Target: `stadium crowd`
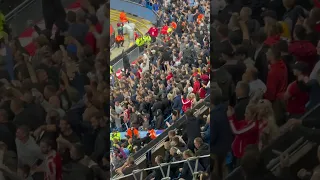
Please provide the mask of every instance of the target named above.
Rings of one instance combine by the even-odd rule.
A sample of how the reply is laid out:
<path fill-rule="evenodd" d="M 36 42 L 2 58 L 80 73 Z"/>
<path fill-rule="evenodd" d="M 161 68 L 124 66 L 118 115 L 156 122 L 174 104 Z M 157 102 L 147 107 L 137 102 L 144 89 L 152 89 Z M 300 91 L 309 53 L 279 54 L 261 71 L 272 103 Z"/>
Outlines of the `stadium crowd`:
<path fill-rule="evenodd" d="M 42 30 L 31 22 L 29 24 L 38 33 L 33 36 L 33 42 L 35 46 L 35 52 L 27 52 L 21 45 L 17 37 L 12 36 L 7 22 L 1 16 L 0 31 L 0 132 L 0 180 L 54 180 L 71 179 L 88 180 L 109 178 L 109 111 L 108 107 L 109 95 L 109 68 L 108 61 L 109 55 L 108 51 L 109 5 L 103 0 L 82 1 L 82 9 L 76 12 L 70 11 L 66 13 L 60 0 L 55 1 L 42 1 L 42 8 L 46 29 Z M 56 33 L 52 34 L 53 24 L 57 27 Z"/>
<path fill-rule="evenodd" d="M 317 122 L 312 119 L 300 119 L 305 113 L 320 103 L 319 94 L 320 81 L 319 42 L 319 20 L 320 7 L 317 1 L 284 0 L 280 1 L 258 0 L 245 1 L 235 0 L 217 0 L 212 3 L 212 12 L 214 16 L 211 22 L 211 60 L 212 70 L 211 83 L 212 87 L 211 98 L 211 118 L 210 126 L 211 130 L 210 147 L 214 175 L 224 179 L 230 171 L 241 165 L 242 174 L 244 178 L 239 177 L 234 179 L 256 180 L 293 179 L 297 178 L 318 179 L 318 170 L 314 169 L 311 173 L 304 169 L 294 176 L 285 176 L 288 165 L 288 154 L 281 154 L 281 167 L 283 171 L 282 175 L 276 177 L 266 168 L 262 162 L 259 151 L 266 147 L 277 138 L 280 133 L 280 128 L 284 126 L 301 125 L 311 127 L 317 126 Z M 226 161 L 232 152 L 233 159 Z"/>
<path fill-rule="evenodd" d="M 112 168 L 119 174 L 130 174 L 133 170 L 139 168 L 134 163 L 132 155 L 156 137 L 155 131 L 160 130 L 164 130 L 175 123 L 183 114 L 187 114 L 210 93 L 210 53 L 209 49 L 210 37 L 209 31 L 210 19 L 210 5 L 208 1 L 200 0 L 187 2 L 183 1 L 148 1 L 147 4 L 156 3 L 160 6 L 157 12 L 159 17 L 157 25 L 149 30 L 149 35 L 152 36 L 152 42 L 144 44 L 144 53 L 132 65 L 124 52 L 123 57 L 123 63 L 124 67 L 119 77 L 114 71 L 111 78 L 111 93 L 110 97 L 111 128 L 114 134 L 122 132 L 126 134 L 124 138 L 111 135 L 112 141 L 112 149 L 111 160 Z M 188 120 L 190 125 L 189 130 L 184 138 L 183 146 L 181 146 L 181 152 L 185 151 L 184 159 L 193 155 L 195 147 L 194 140 L 197 139 L 197 147 L 205 143 L 209 143 L 209 123 L 201 131 L 201 126 L 206 124 L 206 120 L 203 121 L 189 113 L 190 118 Z M 183 165 L 175 170 L 177 170 L 172 177 L 178 177 L 180 172 L 182 177 L 190 180 L 190 172 L 186 171 L 187 165 L 182 171 Z M 177 152 L 176 146 L 181 145 L 175 139 L 179 136 L 171 135 L 170 142 L 167 148 Z M 156 158 L 158 163 L 163 162 L 175 161 L 173 156 L 165 158 L 164 155 Z M 160 174 L 155 175 L 153 172 L 148 178 L 161 179 Z M 154 29 L 158 29 L 159 34 L 156 38 L 152 34 Z M 141 131 L 147 131 L 146 137 L 140 137 Z M 176 158 L 183 158 L 179 150 Z M 141 1 L 143 5 L 147 1 Z"/>

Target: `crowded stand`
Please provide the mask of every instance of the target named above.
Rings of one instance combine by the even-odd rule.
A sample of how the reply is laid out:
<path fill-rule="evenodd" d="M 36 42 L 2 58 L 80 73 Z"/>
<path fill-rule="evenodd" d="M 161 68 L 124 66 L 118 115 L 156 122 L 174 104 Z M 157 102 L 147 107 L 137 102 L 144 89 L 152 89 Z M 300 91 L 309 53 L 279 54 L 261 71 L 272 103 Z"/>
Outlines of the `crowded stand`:
<path fill-rule="evenodd" d="M 110 111 L 112 132 L 110 136 L 112 145 L 110 157 L 111 161 L 111 168 L 115 173 L 114 179 L 125 177 L 133 179 L 132 171 L 147 168 L 141 167 L 133 157 L 154 141 L 160 141 L 159 137 L 165 133 L 165 137 L 169 137 L 165 143 L 166 153 L 156 156 L 152 154 L 151 159 L 156 161 L 147 166 L 150 167 L 157 166 L 162 163 L 174 162 L 197 156 L 209 155 L 210 130 L 208 117 L 198 113 L 196 106 L 200 106 L 210 94 L 210 36 L 209 32 L 210 20 L 210 3 L 204 0 L 188 1 L 143 1 L 139 4 L 155 11 L 158 16 L 157 24 L 150 28 L 147 34 L 136 38 L 136 45 L 144 51 L 138 59 L 132 60 L 123 53 L 123 68 L 118 76 L 115 69 L 111 77 Z M 187 163 L 183 161 L 170 169 L 170 177 L 177 178 L 192 179 L 192 174 Z M 147 171 L 144 178 L 151 179 L 162 179 L 163 175 L 158 168 Z M 209 162 L 202 159 L 198 161 L 192 161 L 192 167 L 199 165 L 199 171 L 206 172 Z M 182 117 L 186 117 L 185 123 L 179 127 L 174 127 L 181 122 Z M 202 161 L 207 163 L 202 165 Z M 201 105 L 207 107 L 208 110 L 208 105 Z M 173 129 L 168 132 L 169 128 Z"/>
<path fill-rule="evenodd" d="M 320 103 L 319 94 L 320 81 L 319 42 L 320 3 L 316 0 L 312 1 L 292 0 L 275 1 L 271 0 L 253 0 L 249 1 L 231 0 L 216 0 L 211 5 L 213 16 L 211 20 L 211 60 L 212 70 L 211 83 L 217 90 L 211 90 L 211 102 L 212 106 L 210 116 L 213 117 L 210 122 L 211 134 L 210 143 L 211 159 L 213 164 L 211 177 L 233 180 L 272 180 L 319 179 L 317 156 L 319 158 L 318 141 L 315 136 L 319 132 L 310 128 L 319 128 L 317 111 Z"/>
<path fill-rule="evenodd" d="M 11 29 L 3 14 L 0 15 L 0 145 L 0 180 L 60 180 L 65 179 L 104 180 L 109 178 L 109 151 L 110 147 L 109 140 L 109 111 L 108 107 L 109 99 L 109 67 L 108 62 L 109 52 L 105 50 L 109 48 L 109 23 L 108 19 L 109 5 L 103 0 L 91 0 L 72 3 L 81 6 L 77 12 L 71 11 L 66 12 L 60 0 L 50 1 L 43 0 L 39 9 L 43 11 L 43 16 L 45 23 L 45 30 L 41 28 L 31 21 L 25 24 L 34 30 L 33 39 L 34 51 L 26 50 L 15 35 L 11 33 L 15 29 Z"/>

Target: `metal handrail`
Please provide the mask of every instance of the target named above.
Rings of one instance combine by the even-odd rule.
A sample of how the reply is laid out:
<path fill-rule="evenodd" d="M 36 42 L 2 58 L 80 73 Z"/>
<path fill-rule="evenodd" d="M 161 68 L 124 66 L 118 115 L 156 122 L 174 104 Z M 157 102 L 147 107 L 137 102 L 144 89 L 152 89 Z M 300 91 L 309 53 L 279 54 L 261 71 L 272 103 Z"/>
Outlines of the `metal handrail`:
<path fill-rule="evenodd" d="M 14 16 L 21 12 L 21 11 L 31 4 L 35 2 L 35 0 L 26 0 L 24 1 L 19 5 L 7 14 L 5 16 L 6 21 L 10 21 L 13 17 L 14 19 Z"/>
<path fill-rule="evenodd" d="M 193 169 L 192 169 L 189 162 L 195 160 L 197 160 L 198 162 L 199 159 L 206 158 L 210 157 L 210 155 L 203 155 L 205 156 L 192 157 L 185 160 L 178 161 L 169 163 L 163 163 L 158 166 L 156 166 L 149 168 L 144 169 L 140 170 L 142 169 L 135 170 L 135 172 L 139 172 L 148 171 L 160 168 L 162 171 L 162 167 L 167 166 L 169 166 L 175 164 L 180 164 L 186 162 L 188 162 L 189 167 L 191 171 L 191 172 L 196 173 L 197 169 L 197 164 L 194 171 Z M 118 180 L 132 176 L 135 176 L 133 175 L 138 173 L 133 173 L 119 177 L 115 178 L 111 178 L 111 180 Z"/>

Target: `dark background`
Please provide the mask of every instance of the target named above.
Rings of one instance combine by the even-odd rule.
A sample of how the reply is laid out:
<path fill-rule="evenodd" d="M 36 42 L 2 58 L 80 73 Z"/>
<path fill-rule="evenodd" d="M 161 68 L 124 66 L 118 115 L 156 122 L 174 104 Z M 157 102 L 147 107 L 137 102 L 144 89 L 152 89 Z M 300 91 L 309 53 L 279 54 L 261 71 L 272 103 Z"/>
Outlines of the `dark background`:
<path fill-rule="evenodd" d="M 3 12 L 4 15 L 8 14 L 8 13 L 24 1 L 25 0 L 0 0 L 0 11 Z"/>

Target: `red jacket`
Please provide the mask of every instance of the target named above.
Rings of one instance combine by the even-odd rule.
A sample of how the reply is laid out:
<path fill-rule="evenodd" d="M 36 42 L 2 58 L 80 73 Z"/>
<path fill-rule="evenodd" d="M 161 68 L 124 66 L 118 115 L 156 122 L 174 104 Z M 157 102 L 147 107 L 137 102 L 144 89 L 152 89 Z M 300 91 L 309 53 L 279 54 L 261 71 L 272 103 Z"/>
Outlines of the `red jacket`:
<path fill-rule="evenodd" d="M 316 48 L 311 42 L 302 40 L 300 41 L 294 41 L 291 43 L 290 44 L 288 48 L 290 54 L 291 54 L 296 57 L 296 60 L 299 61 L 307 63 L 309 66 L 310 72 L 311 72 L 314 66 L 317 61 L 317 50 Z"/>
<path fill-rule="evenodd" d="M 168 74 L 166 78 L 167 82 L 168 81 L 173 77 L 173 73 L 172 72 Z"/>
<path fill-rule="evenodd" d="M 200 88 L 200 82 L 198 80 L 194 82 L 193 87 L 193 92 L 194 94 L 198 93 L 198 92 Z"/>
<path fill-rule="evenodd" d="M 204 99 L 206 94 L 206 91 L 204 87 L 201 87 L 198 92 L 199 92 L 199 95 L 200 99 Z"/>
<path fill-rule="evenodd" d="M 230 116 L 232 117 L 229 117 L 229 121 L 232 132 L 235 134 L 235 138 L 232 144 L 232 148 L 234 156 L 238 158 L 240 158 L 243 156 L 245 148 L 249 145 L 252 144 L 258 144 L 260 139 L 260 132 L 265 128 L 267 124 L 265 123 L 259 123 L 259 121 L 250 121 L 252 122 L 245 120 L 240 121 L 236 120 L 234 116 Z"/>
<path fill-rule="evenodd" d="M 287 68 L 285 64 L 282 60 L 270 65 L 271 66 L 267 77 L 267 82 L 266 87 L 267 85 L 267 90 L 265 94 L 264 93 L 265 98 L 272 102 L 276 100 L 277 99 L 282 99 L 283 95 L 286 91 L 288 83 L 288 77 Z"/>
<path fill-rule="evenodd" d="M 183 104 L 182 108 L 183 112 L 185 112 L 190 109 L 192 105 L 192 101 L 187 98 L 187 99 L 182 98 L 181 101 L 182 99 L 182 106 Z"/>

